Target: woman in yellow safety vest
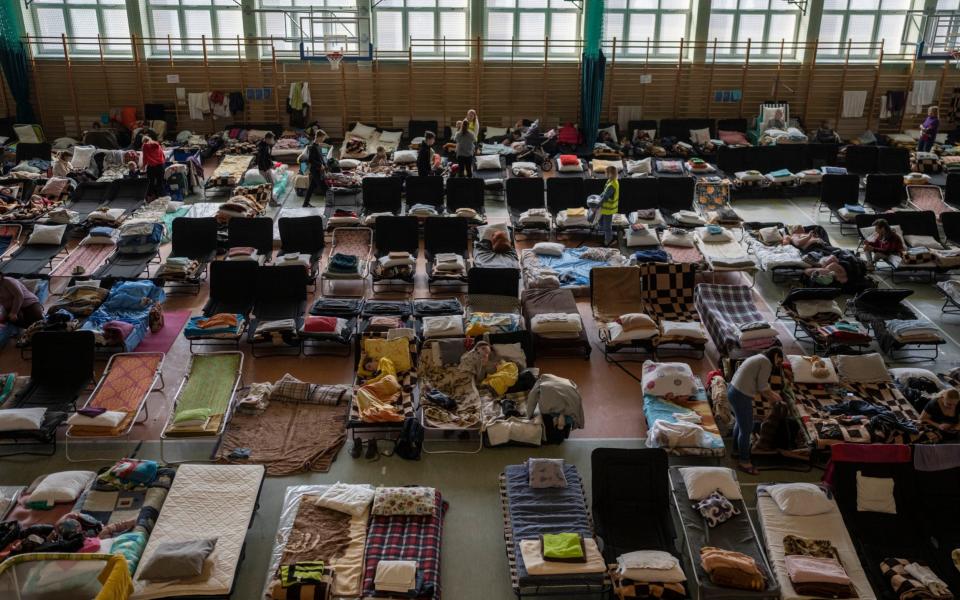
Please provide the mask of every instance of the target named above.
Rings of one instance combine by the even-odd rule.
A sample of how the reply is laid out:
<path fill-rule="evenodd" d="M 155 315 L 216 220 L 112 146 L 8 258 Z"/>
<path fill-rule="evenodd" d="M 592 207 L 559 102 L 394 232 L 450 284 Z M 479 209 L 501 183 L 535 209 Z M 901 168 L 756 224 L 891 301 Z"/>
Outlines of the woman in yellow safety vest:
<path fill-rule="evenodd" d="M 619 191 L 618 171 L 615 166 L 608 166 L 606 170 L 607 182 L 601 195 L 601 201 L 599 227 L 604 236 L 604 245 L 609 246 L 613 239 L 613 216 L 618 212 L 619 206 Z"/>

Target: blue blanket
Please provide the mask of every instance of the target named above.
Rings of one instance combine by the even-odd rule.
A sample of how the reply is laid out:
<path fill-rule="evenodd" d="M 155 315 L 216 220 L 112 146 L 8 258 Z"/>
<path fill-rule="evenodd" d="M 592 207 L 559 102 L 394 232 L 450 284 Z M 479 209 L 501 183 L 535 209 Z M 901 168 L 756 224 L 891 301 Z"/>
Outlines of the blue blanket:
<path fill-rule="evenodd" d="M 102 328 L 105 323 L 115 320 L 127 322 L 133 325 L 134 329 L 124 342 L 125 351 L 129 352 L 135 349 L 147 334 L 149 314 L 151 302 L 163 302 L 165 298 L 163 290 L 150 281 L 129 281 L 119 283 L 113 287 L 102 305 L 88 317 L 81 329 L 102 333 Z"/>
<path fill-rule="evenodd" d="M 582 255 L 590 249 L 586 247 L 564 249 L 562 257 L 542 255 L 537 255 L 541 266 L 550 268 L 558 272 L 562 287 L 585 287 L 590 285 L 590 272 L 593 268 L 607 266 L 606 262 L 583 259 Z"/>

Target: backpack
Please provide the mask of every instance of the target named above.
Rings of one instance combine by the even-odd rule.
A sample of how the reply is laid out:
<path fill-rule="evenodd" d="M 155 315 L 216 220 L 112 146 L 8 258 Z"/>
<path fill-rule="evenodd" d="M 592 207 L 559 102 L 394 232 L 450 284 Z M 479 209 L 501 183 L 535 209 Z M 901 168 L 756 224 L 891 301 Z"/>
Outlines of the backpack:
<path fill-rule="evenodd" d="M 424 430 L 419 421 L 413 418 L 406 418 L 403 424 L 400 435 L 396 443 L 395 450 L 396 455 L 408 460 L 419 460 L 421 455 L 424 438 Z"/>

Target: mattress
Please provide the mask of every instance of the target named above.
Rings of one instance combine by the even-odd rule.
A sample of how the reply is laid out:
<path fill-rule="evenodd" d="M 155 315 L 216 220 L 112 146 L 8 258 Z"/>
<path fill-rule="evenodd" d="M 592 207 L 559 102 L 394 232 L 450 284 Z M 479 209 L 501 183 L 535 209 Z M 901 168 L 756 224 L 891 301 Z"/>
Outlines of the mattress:
<path fill-rule="evenodd" d="M 763 530 L 767 551 L 779 584 L 783 600 L 806 600 L 814 597 L 797 594 L 794 590 L 785 568 L 783 540 L 786 535 L 793 535 L 808 539 L 827 540 L 836 548 L 840 556 L 840 561 L 855 587 L 858 600 L 874 600 L 876 597 L 867 578 L 836 502 L 830 499 L 831 508 L 830 512 L 809 516 L 794 516 L 783 513 L 771 497 L 763 493 L 758 493 L 757 502 L 757 513 Z"/>
<path fill-rule="evenodd" d="M 355 597 L 360 595 L 363 570 L 363 559 L 367 528 L 370 516 L 368 511 L 359 516 L 351 516 L 349 531 L 350 542 L 348 546 L 341 556 L 330 561 L 329 565 L 335 572 L 333 595 Z M 280 516 L 275 544 L 272 550 L 262 598 L 269 598 L 269 591 L 275 574 L 283 555 L 290 537 L 301 499 L 305 496 L 321 495 L 328 489 L 328 485 L 305 485 L 287 487 Z"/>
<path fill-rule="evenodd" d="M 762 268 L 768 271 L 780 268 L 787 268 L 804 269 L 812 266 L 805 262 L 799 249 L 791 245 L 782 245 L 768 246 L 758 242 L 752 245 L 753 251 L 759 261 Z"/>
<path fill-rule="evenodd" d="M 587 537 L 593 537 L 593 526 L 588 512 L 581 479 L 575 465 L 564 464 L 567 486 L 563 488 L 541 488 L 535 489 L 530 487 L 527 465 L 509 465 L 505 467 L 504 480 L 509 514 L 504 516 L 508 520 L 512 543 L 507 552 L 514 552 L 511 561 L 515 561 L 517 573 L 517 582 L 521 586 L 549 585 L 553 586 L 602 585 L 604 574 L 552 576 L 532 576 L 527 573 L 519 548 L 519 542 L 528 539 L 537 539 L 543 533 L 579 533 Z"/>
<path fill-rule="evenodd" d="M 579 315 L 577 304 L 572 292 L 566 289 L 529 289 L 523 291 L 521 295 L 522 309 L 527 328 L 531 329 L 533 319 L 536 315 L 555 313 Z M 581 319 L 581 330 L 577 333 L 559 333 L 543 334 L 533 333 L 534 339 L 542 348 L 580 346 L 589 348 L 589 343 L 586 332 Z"/>
<path fill-rule="evenodd" d="M 253 157 L 250 155 L 225 155 L 216 169 L 207 182 L 208 187 L 213 186 L 225 186 L 238 184 L 250 166 Z"/>
<path fill-rule="evenodd" d="M 725 452 L 724 444 L 707 398 L 705 390 L 701 388 L 694 399 L 687 401 L 675 400 L 671 401 L 661 397 L 645 394 L 643 398 L 643 409 L 649 431 L 655 422 L 661 420 L 670 423 L 678 423 L 678 414 L 696 414 L 700 419 L 699 425 L 704 429 L 705 435 L 701 436 L 701 443 L 697 445 L 680 445 L 664 448 L 668 453 L 676 455 L 695 456 L 723 456 Z"/>
<path fill-rule="evenodd" d="M 712 600 L 779 599 L 779 587 L 771 572 L 749 513 L 743 500 L 729 500 L 741 512 L 716 528 L 708 528 L 703 517 L 690 499 L 678 467 L 671 467 L 669 474 L 674 505 L 679 515 L 682 531 L 686 541 L 684 547 L 688 553 L 687 564 L 692 566 L 699 589 L 698 597 L 702 600 Z M 742 553 L 753 558 L 767 579 L 767 589 L 760 592 L 722 587 L 712 583 L 701 565 L 699 549 L 705 546 L 711 546 Z"/>
<path fill-rule="evenodd" d="M 757 270 L 756 260 L 749 256 L 747 247 L 734 240 L 720 243 L 706 243 L 697 238 L 697 245 L 713 271 L 738 271 L 753 272 Z"/>
<path fill-rule="evenodd" d="M 134 579 L 134 593 L 131 598 L 139 600 L 197 595 L 228 595 L 232 590 L 248 528 L 254 513 L 264 475 L 264 468 L 259 465 L 208 465 L 186 464 L 180 466 L 144 552 Z M 217 538 L 216 548 L 209 560 L 209 576 L 171 582 L 148 582 L 138 577 L 160 543 L 175 543 L 204 537 Z"/>

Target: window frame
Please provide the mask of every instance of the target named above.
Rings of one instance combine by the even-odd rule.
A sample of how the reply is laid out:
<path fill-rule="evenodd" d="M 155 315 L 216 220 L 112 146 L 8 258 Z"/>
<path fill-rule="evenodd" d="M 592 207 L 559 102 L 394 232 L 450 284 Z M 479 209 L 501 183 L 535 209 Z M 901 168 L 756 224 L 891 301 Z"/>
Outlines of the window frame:
<path fill-rule="evenodd" d="M 664 42 L 680 43 L 680 39 L 666 39 L 662 37 L 662 14 L 680 14 L 686 16 L 684 31 L 682 38 L 687 42 L 691 41 L 691 29 L 694 15 L 697 9 L 697 0 L 689 0 L 687 9 L 667 8 L 662 8 L 663 0 L 657 0 L 657 9 L 630 9 L 630 0 L 624 0 L 626 8 L 611 8 L 605 5 L 605 15 L 610 14 L 622 15 L 622 27 L 620 32 L 624 36 L 604 36 L 603 43 L 604 48 L 612 48 L 613 38 L 616 37 L 616 55 L 617 59 L 629 60 L 676 61 L 680 55 L 679 46 L 673 51 L 667 52 L 660 50 L 660 44 Z M 646 40 L 629 40 L 630 22 L 634 16 L 643 18 L 653 16 L 656 20 L 654 27 L 655 35 L 650 38 L 651 52 L 647 55 L 645 46 Z M 689 54 L 685 49 L 684 54 Z"/>
<path fill-rule="evenodd" d="M 874 62 L 879 56 L 879 39 L 882 17 L 889 15 L 902 15 L 904 20 L 899 47 L 894 51 L 884 43 L 884 53 L 896 55 L 904 54 L 904 47 L 908 45 L 907 35 L 909 15 L 916 3 L 912 0 L 908 1 L 908 7 L 904 9 L 883 9 L 883 0 L 879 0 L 879 7 L 874 9 L 860 9 L 852 8 L 853 2 L 846 0 L 847 8 L 843 9 L 832 9 L 824 6 L 822 10 L 821 28 L 818 34 L 818 40 L 822 31 L 822 19 L 831 16 L 842 16 L 841 33 L 837 45 L 836 52 L 824 52 L 818 48 L 816 60 L 846 60 L 846 47 L 849 36 L 851 16 L 874 16 L 873 30 L 868 43 L 874 45 L 868 52 L 860 53 L 851 52 L 849 58 L 850 62 L 861 61 Z"/>
<path fill-rule="evenodd" d="M 785 11 L 781 9 L 771 8 L 771 3 L 775 0 L 767 0 L 767 8 L 753 8 L 741 9 L 740 5 L 743 0 L 736 0 L 737 8 L 711 8 L 710 17 L 716 14 L 733 16 L 733 23 L 729 42 L 719 41 L 718 44 L 728 44 L 728 49 L 718 48 L 716 55 L 717 62 L 745 59 L 746 40 L 739 42 L 739 34 L 742 18 L 746 16 L 761 15 L 765 17 L 763 36 L 761 40 L 751 39 L 750 60 L 780 60 L 780 40 L 785 40 L 791 50 L 783 55 L 782 59 L 793 61 L 800 58 L 796 49 L 803 15 L 799 9 Z M 795 16 L 792 35 L 770 39 L 772 17 L 779 14 L 791 14 Z M 713 42 L 716 36 L 711 36 L 708 22 L 706 43 L 707 52 L 712 55 Z"/>
<path fill-rule="evenodd" d="M 185 5 L 183 0 L 175 0 L 176 4 L 151 4 L 151 0 L 143 0 L 142 8 L 147 32 L 152 41 L 147 46 L 152 57 L 171 55 L 182 58 L 203 58 L 203 46 L 201 42 L 191 43 L 180 43 L 178 47 L 170 48 L 156 34 L 153 14 L 153 10 L 162 10 L 176 13 L 180 33 L 179 40 L 188 39 L 186 26 L 189 13 L 206 12 L 210 15 L 211 34 L 208 38 L 209 42 L 206 47 L 208 57 L 220 57 L 237 54 L 236 38 L 222 38 L 219 32 L 219 24 L 217 13 L 223 11 L 236 11 L 240 18 L 241 33 L 240 38 L 241 46 L 245 37 L 243 33 L 243 16 L 242 7 L 237 4 L 214 4 L 211 0 L 210 4 Z M 226 40 L 230 39 L 234 43 L 215 43 L 211 40 Z"/>
<path fill-rule="evenodd" d="M 544 0 L 547 6 L 534 8 L 518 6 L 522 0 L 514 0 L 514 7 L 491 7 L 486 2 L 484 7 L 483 38 L 486 44 L 482 52 L 482 58 L 493 60 L 506 60 L 529 61 L 543 60 L 545 53 L 548 60 L 559 62 L 567 60 L 579 61 L 582 41 L 583 11 L 571 0 Z M 561 52 L 551 51 L 525 52 L 516 50 L 518 42 L 535 41 L 531 38 L 520 37 L 521 14 L 544 14 L 544 31 L 549 33 L 552 28 L 552 19 L 554 14 L 574 14 L 576 18 L 575 28 L 576 34 L 574 40 L 561 40 L 564 44 L 561 48 L 569 48 L 569 51 Z M 489 16 L 494 13 L 507 13 L 512 15 L 512 33 L 509 39 L 497 39 L 495 45 L 490 42 L 494 39 L 489 36 Z M 551 5 L 557 1 L 567 6 L 558 8 Z M 505 51 L 491 51 L 491 48 L 503 48 Z M 570 41 L 574 43 L 573 47 L 569 46 Z"/>
<path fill-rule="evenodd" d="M 396 0 L 403 4 L 399 6 L 381 6 L 374 0 L 371 12 L 370 24 L 371 34 L 376 52 L 404 54 L 408 53 L 416 60 L 437 58 L 443 56 L 447 58 L 469 58 L 471 46 L 469 40 L 471 36 L 471 2 L 480 0 L 465 0 L 465 5 L 461 7 L 448 7 L 440 6 L 440 0 L 434 0 L 434 6 L 407 6 L 408 0 Z M 462 51 L 456 51 L 457 44 L 448 45 L 444 48 L 434 47 L 432 51 L 424 50 L 418 50 L 410 51 L 410 16 L 419 13 L 429 13 L 433 15 L 434 40 L 441 41 L 443 37 L 442 32 L 442 20 L 441 15 L 445 13 L 456 13 L 465 15 L 464 35 L 460 38 L 453 38 L 463 40 Z M 379 12 L 399 13 L 401 18 L 401 48 L 394 50 L 382 50 L 378 45 L 378 20 L 377 16 Z"/>
<path fill-rule="evenodd" d="M 113 48 L 107 43 L 98 43 L 92 39 L 96 36 L 74 31 L 71 10 L 94 10 L 97 17 L 97 32 L 102 40 L 120 38 L 110 38 L 105 27 L 107 20 L 103 12 L 107 10 L 123 10 L 129 36 L 129 17 L 125 2 L 103 3 L 99 0 L 86 0 L 80 1 L 56 0 L 58 1 L 31 2 L 29 6 L 22 6 L 21 14 L 35 37 L 42 37 L 40 19 L 37 11 L 43 9 L 55 9 L 61 12 L 68 44 L 68 50 L 71 56 L 85 56 L 96 57 L 102 52 L 105 57 L 126 57 L 132 55 L 131 44 L 128 37 L 125 43 L 119 44 L 120 48 Z M 57 43 L 39 39 L 34 46 L 40 57 L 63 57 L 63 42 L 58 39 Z M 77 37 L 90 38 L 90 41 L 76 42 Z"/>

